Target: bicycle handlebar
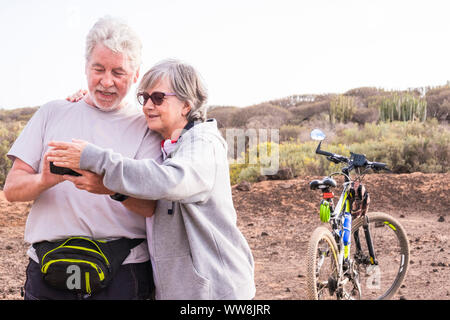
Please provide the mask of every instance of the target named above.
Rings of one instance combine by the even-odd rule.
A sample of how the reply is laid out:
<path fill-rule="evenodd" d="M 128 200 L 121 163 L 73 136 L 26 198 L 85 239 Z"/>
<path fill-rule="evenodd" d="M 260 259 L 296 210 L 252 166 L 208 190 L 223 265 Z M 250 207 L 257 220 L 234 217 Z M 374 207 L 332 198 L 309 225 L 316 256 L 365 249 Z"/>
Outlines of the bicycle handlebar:
<path fill-rule="evenodd" d="M 349 164 L 343 171 L 349 172 L 355 168 L 365 167 L 366 168 L 370 168 L 376 171 L 385 170 L 391 172 L 391 170 L 386 167 L 388 165 L 385 163 L 368 161 L 365 156 L 366 155 L 352 153 L 350 158 L 337 154 L 326 151 L 320 149 L 322 140 L 318 146 L 316 150 L 316 154 L 325 155 L 329 161 L 336 163 L 345 163 Z"/>

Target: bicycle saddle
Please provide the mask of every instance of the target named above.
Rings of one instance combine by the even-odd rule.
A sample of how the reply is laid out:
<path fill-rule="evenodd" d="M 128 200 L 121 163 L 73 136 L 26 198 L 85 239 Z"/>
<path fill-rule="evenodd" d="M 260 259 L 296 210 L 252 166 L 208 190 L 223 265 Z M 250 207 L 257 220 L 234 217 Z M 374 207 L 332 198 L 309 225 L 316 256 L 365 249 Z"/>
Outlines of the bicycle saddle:
<path fill-rule="evenodd" d="M 312 190 L 329 188 L 330 187 L 336 187 L 337 185 L 336 181 L 333 179 L 329 177 L 325 177 L 324 179 L 320 180 L 314 180 L 310 182 L 310 189 Z"/>

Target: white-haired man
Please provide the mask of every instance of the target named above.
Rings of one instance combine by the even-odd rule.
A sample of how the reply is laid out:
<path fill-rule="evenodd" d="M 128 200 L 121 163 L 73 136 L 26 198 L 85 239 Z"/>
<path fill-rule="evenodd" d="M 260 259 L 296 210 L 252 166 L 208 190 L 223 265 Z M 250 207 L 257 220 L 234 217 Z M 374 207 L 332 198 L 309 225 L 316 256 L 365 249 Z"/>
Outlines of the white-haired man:
<path fill-rule="evenodd" d="M 148 299 L 154 286 L 146 241 L 139 240 L 146 238 L 144 217 L 154 211 L 154 202 L 141 200 L 114 193 L 103 186 L 102 177 L 87 171 L 79 171 L 80 176 L 76 177 L 53 174 L 46 156 L 49 142 L 53 140 L 70 141 L 74 138 L 90 141 L 107 148 L 112 148 L 126 156 L 161 160 L 160 137 L 155 133 L 148 130 L 144 116 L 139 108 L 126 103 L 124 99 L 133 84 L 138 80 L 141 55 L 141 43 L 135 33 L 123 21 L 108 17 L 99 20 L 92 28 L 87 36 L 85 73 L 89 92 L 81 101 L 74 103 L 63 100 L 51 101 L 38 109 L 11 148 L 8 155 L 14 162 L 5 183 L 4 192 L 8 201 L 34 201 L 26 222 L 25 241 L 33 245 L 28 250 L 29 262 L 26 273 L 25 299 Z M 91 262 L 96 254 L 104 258 L 108 270 L 104 270 Z M 67 278 L 55 267 L 67 261 Z M 61 252 L 63 258 L 48 259 L 54 252 Z M 94 287 L 94 280 L 101 282 L 100 289 Z M 94 272 L 84 267 L 95 267 Z M 104 250 L 103 245 L 111 245 Z M 127 242 L 122 239 L 134 239 Z M 112 245 L 120 242 L 119 246 Z"/>

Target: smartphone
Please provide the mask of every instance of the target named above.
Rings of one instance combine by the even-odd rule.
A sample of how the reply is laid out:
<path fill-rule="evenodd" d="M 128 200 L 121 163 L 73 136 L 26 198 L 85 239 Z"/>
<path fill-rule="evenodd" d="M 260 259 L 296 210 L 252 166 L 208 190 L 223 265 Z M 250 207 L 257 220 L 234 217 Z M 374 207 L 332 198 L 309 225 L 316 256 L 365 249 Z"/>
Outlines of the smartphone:
<path fill-rule="evenodd" d="M 51 163 L 50 161 L 50 172 L 54 174 L 65 175 L 80 176 L 82 175 L 76 172 L 71 169 L 64 167 L 55 166 L 52 161 Z"/>

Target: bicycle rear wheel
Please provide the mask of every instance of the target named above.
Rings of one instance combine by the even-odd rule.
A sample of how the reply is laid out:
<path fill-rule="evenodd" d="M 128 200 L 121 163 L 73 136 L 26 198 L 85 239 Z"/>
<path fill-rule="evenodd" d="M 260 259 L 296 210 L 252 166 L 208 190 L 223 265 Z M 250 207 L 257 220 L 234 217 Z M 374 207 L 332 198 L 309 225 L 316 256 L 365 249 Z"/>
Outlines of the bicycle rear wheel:
<path fill-rule="evenodd" d="M 308 299 L 314 300 L 323 299 L 337 299 L 332 297 L 335 293 L 337 288 L 338 278 L 338 254 L 337 245 L 333 236 L 327 228 L 323 227 L 317 227 L 314 231 L 310 239 L 307 254 L 306 267 L 307 271 L 306 275 L 307 285 L 307 291 Z"/>
<path fill-rule="evenodd" d="M 375 254 L 376 264 L 373 264 L 370 260 L 365 233 L 363 228 L 365 217 L 360 217 L 354 220 L 352 226 L 353 235 L 358 234 L 362 250 L 359 253 L 354 242 L 351 247 L 351 253 L 358 271 L 362 294 L 363 299 L 391 299 L 402 283 L 406 275 L 409 264 L 409 242 L 405 231 L 399 222 L 394 218 L 386 213 L 378 212 L 372 212 L 367 214 L 368 218 L 368 224 Z"/>

